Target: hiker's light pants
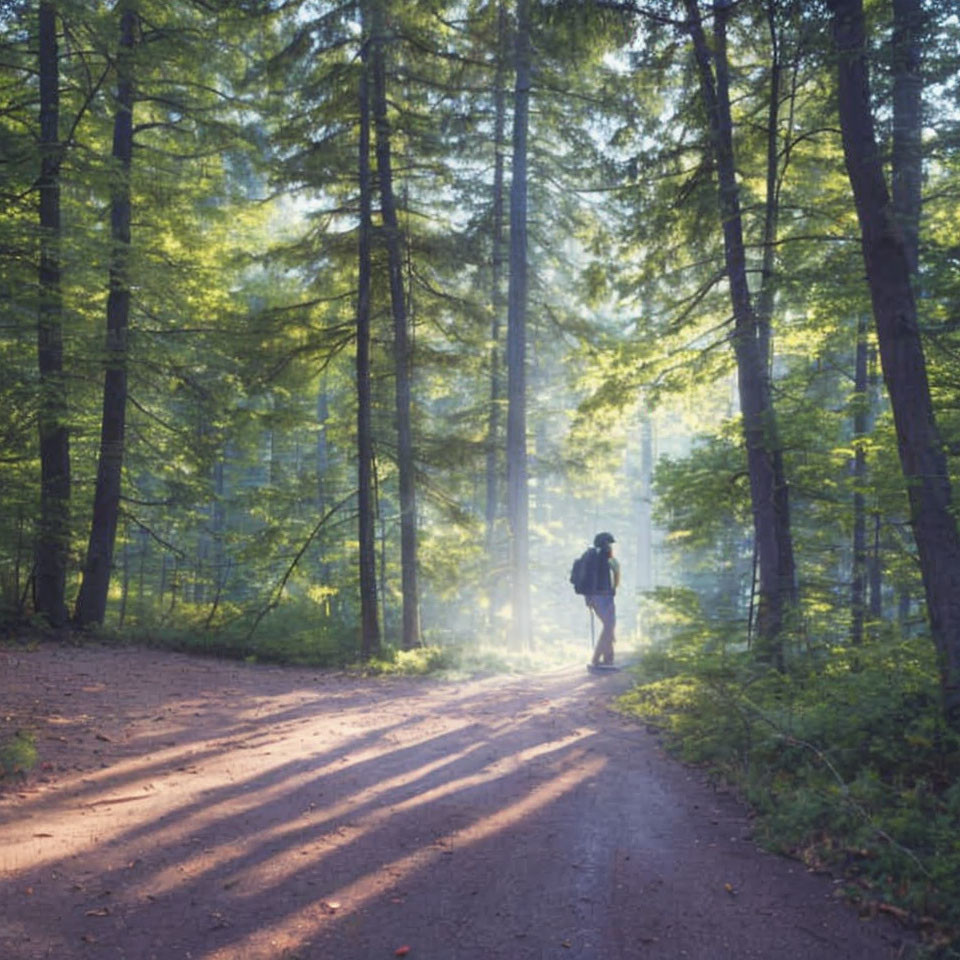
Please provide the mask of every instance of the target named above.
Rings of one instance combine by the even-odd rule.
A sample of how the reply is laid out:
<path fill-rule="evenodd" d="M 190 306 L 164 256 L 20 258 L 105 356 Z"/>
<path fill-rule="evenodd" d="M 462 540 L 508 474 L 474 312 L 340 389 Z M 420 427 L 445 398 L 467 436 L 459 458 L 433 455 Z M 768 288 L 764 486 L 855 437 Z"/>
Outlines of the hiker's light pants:
<path fill-rule="evenodd" d="M 592 663 L 596 664 L 602 662 L 606 664 L 612 664 L 614 659 L 614 648 L 616 616 L 614 596 L 607 594 L 591 595 L 586 602 L 595 611 L 603 625 L 601 633 L 594 650 Z"/>

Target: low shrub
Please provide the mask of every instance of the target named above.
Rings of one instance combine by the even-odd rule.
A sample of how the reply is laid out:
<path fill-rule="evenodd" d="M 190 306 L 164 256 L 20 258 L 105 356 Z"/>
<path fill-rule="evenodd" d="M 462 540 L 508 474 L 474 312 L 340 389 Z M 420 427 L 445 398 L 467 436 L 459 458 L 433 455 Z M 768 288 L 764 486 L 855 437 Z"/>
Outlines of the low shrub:
<path fill-rule="evenodd" d="M 16 775 L 24 775 L 30 771 L 37 761 L 37 752 L 34 736 L 28 732 L 18 730 L 14 735 L 0 742 L 0 780 Z"/>

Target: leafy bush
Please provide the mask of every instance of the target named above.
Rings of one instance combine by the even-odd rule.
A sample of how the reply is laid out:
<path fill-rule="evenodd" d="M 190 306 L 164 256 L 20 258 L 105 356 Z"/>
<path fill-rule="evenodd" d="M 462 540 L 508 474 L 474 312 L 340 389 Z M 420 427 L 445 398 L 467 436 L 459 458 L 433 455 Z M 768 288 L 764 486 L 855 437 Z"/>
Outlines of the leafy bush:
<path fill-rule="evenodd" d="M 15 735 L 0 744 L 0 780 L 16 774 L 25 775 L 37 762 L 37 752 L 33 735 L 23 731 L 18 731 Z"/>

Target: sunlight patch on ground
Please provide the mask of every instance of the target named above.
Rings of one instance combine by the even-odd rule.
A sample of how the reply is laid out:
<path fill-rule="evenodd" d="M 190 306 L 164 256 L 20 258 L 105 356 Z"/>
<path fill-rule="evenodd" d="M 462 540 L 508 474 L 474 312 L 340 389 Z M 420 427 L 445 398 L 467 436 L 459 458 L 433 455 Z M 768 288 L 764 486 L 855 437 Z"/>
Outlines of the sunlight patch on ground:
<path fill-rule="evenodd" d="M 102 771 L 65 780 L 57 790 L 54 806 L 35 812 L 31 835 L 25 838 L 22 823 L 12 822 L 0 826 L 0 867 L 5 873 L 26 870 L 133 837 L 153 845 L 172 845 L 203 830 L 207 825 L 228 815 L 235 817 L 281 798 L 328 774 L 339 774 L 379 758 L 386 752 L 381 744 L 355 750 L 356 735 L 338 739 L 330 727 L 330 717 L 325 715 L 314 718 L 300 730 L 300 737 L 264 742 L 260 733 L 248 738 L 213 739 L 155 751 L 146 756 L 119 762 Z M 251 750 L 258 763 L 243 773 L 246 781 L 263 779 L 266 785 L 255 789 L 237 777 L 236 756 L 229 752 L 242 747 Z M 421 744 L 436 736 L 434 729 L 420 737 L 405 732 L 404 749 Z M 396 718 L 365 730 L 364 735 L 384 733 L 396 725 Z M 330 761 L 320 766 L 309 766 L 311 753 L 331 754 Z M 456 732 L 473 723 L 467 719 L 450 723 L 443 733 Z M 171 778 L 156 774 L 158 770 L 176 768 Z M 83 826 L 77 829 L 76 808 L 82 808 Z M 215 800 L 209 794 L 227 792 L 225 799 Z M 306 742 L 318 739 L 324 741 L 320 749 Z M 286 766 L 298 767 L 286 774 L 276 775 Z M 408 731 L 427 721 L 411 721 Z"/>

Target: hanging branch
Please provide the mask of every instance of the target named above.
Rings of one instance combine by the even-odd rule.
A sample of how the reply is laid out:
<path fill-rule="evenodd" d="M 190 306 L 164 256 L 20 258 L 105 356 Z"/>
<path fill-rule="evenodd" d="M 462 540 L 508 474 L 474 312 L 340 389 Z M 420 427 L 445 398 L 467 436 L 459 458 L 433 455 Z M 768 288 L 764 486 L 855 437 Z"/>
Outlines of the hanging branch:
<path fill-rule="evenodd" d="M 290 565 L 274 590 L 271 600 L 258 613 L 246 637 L 246 642 L 250 642 L 259 624 L 266 615 L 278 606 L 287 582 L 301 559 L 327 521 L 346 503 L 357 496 L 357 491 L 355 490 L 332 506 L 320 519 L 293 559 Z"/>
<path fill-rule="evenodd" d="M 118 514 L 131 522 L 148 535 L 165 549 L 170 552 L 179 559 L 185 559 L 187 554 L 166 540 L 158 534 L 150 527 L 133 514 L 125 509 L 119 508 Z M 135 503 L 138 501 L 128 500 L 126 501 Z"/>

